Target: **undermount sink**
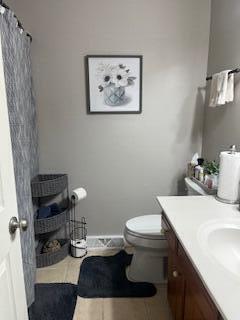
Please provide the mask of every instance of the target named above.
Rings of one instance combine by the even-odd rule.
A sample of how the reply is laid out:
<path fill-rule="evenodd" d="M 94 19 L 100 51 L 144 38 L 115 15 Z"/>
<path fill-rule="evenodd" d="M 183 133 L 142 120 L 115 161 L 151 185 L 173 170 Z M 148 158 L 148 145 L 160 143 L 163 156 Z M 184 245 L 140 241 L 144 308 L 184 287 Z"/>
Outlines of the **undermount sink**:
<path fill-rule="evenodd" d="M 236 276 L 240 277 L 240 219 L 233 220 L 219 221 L 212 221 L 206 224 L 201 226 L 198 235 L 198 239 L 206 254 L 210 255 L 226 269 L 232 273 Z"/>

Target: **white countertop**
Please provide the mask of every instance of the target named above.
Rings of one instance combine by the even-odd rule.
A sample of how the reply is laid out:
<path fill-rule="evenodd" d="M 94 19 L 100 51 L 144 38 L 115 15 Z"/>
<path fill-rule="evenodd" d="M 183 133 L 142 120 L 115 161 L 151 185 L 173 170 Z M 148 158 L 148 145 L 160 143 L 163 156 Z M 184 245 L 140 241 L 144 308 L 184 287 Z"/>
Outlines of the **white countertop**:
<path fill-rule="evenodd" d="M 165 196 L 156 198 L 164 211 L 176 234 L 204 284 L 211 297 L 222 316 L 226 320 L 240 320 L 240 264 L 239 267 L 239 277 L 233 275 L 230 271 L 226 269 L 205 250 L 201 244 L 199 233 L 208 223 L 215 220 L 220 222 L 225 219 L 240 220 L 240 212 L 237 205 L 231 205 L 222 203 L 216 200 L 214 196 Z"/>

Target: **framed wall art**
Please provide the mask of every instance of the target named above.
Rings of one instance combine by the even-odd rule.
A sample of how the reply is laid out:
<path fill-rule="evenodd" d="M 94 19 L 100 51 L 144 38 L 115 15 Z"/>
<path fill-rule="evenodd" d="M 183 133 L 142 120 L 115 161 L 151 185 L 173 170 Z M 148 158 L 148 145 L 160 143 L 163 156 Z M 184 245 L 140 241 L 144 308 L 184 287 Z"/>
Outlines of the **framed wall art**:
<path fill-rule="evenodd" d="M 89 55 L 85 57 L 86 61 L 87 108 L 89 113 L 141 113 L 142 109 L 142 56 L 122 55 Z"/>

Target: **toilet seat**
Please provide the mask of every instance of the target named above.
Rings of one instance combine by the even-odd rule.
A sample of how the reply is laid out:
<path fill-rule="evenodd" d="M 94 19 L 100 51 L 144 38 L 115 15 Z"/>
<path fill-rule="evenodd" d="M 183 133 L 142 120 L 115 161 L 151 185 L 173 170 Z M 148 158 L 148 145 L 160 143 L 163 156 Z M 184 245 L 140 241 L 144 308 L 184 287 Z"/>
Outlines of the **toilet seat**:
<path fill-rule="evenodd" d="M 161 222 L 161 215 L 144 215 L 146 216 L 142 216 L 136 217 L 131 219 L 126 222 L 125 231 L 125 233 L 127 233 L 130 235 L 140 238 L 144 239 L 159 240 L 164 240 L 165 238 L 162 231 Z"/>

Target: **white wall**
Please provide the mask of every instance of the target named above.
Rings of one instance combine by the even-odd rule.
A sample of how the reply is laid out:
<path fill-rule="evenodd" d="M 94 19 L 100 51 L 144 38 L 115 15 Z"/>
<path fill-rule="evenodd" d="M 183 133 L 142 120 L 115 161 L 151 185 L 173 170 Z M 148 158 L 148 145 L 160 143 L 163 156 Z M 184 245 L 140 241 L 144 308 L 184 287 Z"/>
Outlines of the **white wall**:
<path fill-rule="evenodd" d="M 239 0 L 212 0 L 211 34 L 210 40 L 208 74 L 211 74 L 226 69 L 234 69 L 240 66 L 240 43 L 239 39 L 240 21 L 240 4 Z M 220 150 L 228 150 L 230 145 L 235 144 L 240 148 L 240 77 L 238 73 L 235 78 L 235 101 L 222 107 L 214 108 L 208 108 L 208 99 L 206 100 L 206 104 L 204 124 L 204 128 L 203 151 L 205 156 L 210 159 L 218 159 Z M 210 81 L 207 88 L 210 89 Z"/>
<path fill-rule="evenodd" d="M 119 0 L 44 0 L 40 1 L 24 0 L 9 0 L 8 4 L 13 8 L 33 37 L 32 50 L 35 86 L 37 98 L 40 139 L 40 166 L 42 172 L 68 172 L 70 179 L 71 187 L 85 186 L 88 191 L 88 197 L 79 207 L 80 213 L 88 218 L 89 234 L 120 234 L 126 220 L 137 215 L 157 213 L 160 211 L 156 201 L 156 196 L 177 194 L 187 162 L 195 151 L 201 151 L 202 140 L 203 92 L 197 88 L 205 85 L 208 49 L 210 10 L 210 0 Z M 143 66 L 143 113 L 139 115 L 86 115 L 84 57 L 88 54 L 142 54 L 144 59 Z"/>

